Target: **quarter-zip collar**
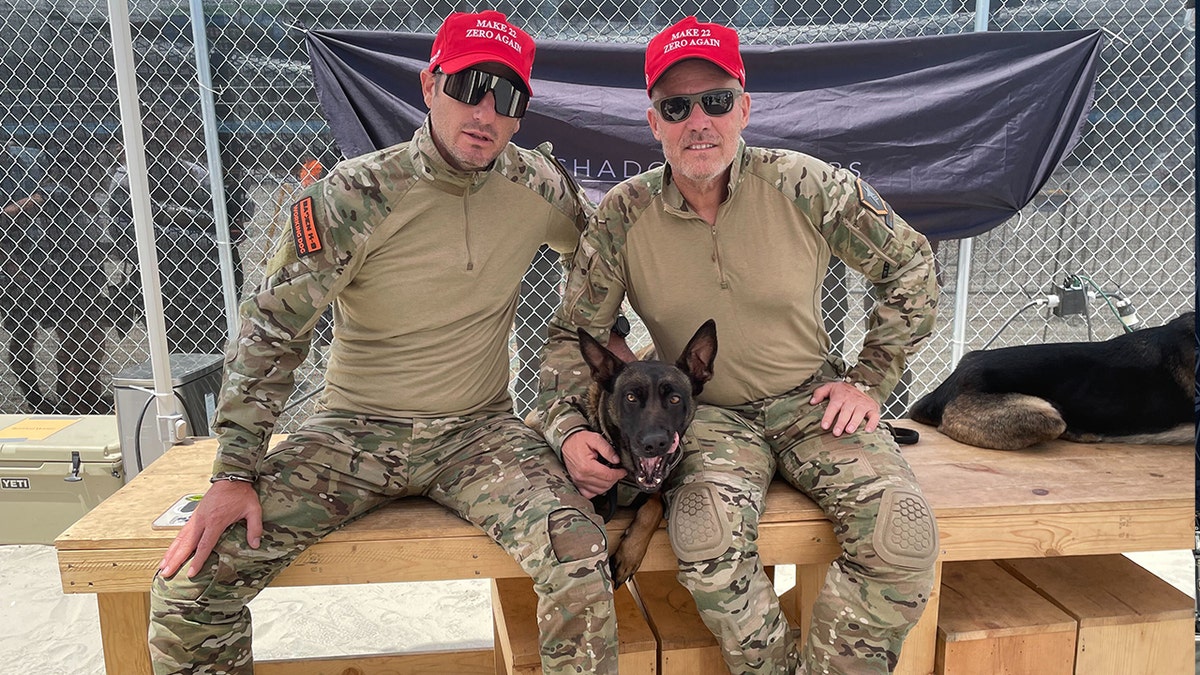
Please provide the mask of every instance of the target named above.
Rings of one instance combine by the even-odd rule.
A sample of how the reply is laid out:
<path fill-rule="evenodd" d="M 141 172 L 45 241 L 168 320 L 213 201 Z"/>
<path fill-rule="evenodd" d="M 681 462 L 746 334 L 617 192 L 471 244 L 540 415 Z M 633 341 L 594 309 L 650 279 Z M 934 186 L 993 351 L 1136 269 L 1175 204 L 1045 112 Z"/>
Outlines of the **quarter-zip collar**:
<path fill-rule="evenodd" d="M 672 170 L 670 164 L 664 164 L 663 183 L 661 194 L 666 211 L 676 216 L 686 218 L 695 218 L 699 217 L 687 204 L 672 178 Z M 728 202 L 733 196 L 735 191 L 745 177 L 745 169 L 752 159 L 746 151 L 746 145 L 744 139 L 739 136 L 738 149 L 733 159 L 727 184 L 727 197 L 722 203 Z"/>
<path fill-rule="evenodd" d="M 485 169 L 474 171 L 465 171 L 452 167 L 443 156 L 434 141 L 428 116 L 421 127 L 417 129 L 409 146 L 410 157 L 416 171 L 422 179 L 431 181 L 438 189 L 460 197 L 465 193 L 478 191 L 490 175 L 494 162 Z"/>

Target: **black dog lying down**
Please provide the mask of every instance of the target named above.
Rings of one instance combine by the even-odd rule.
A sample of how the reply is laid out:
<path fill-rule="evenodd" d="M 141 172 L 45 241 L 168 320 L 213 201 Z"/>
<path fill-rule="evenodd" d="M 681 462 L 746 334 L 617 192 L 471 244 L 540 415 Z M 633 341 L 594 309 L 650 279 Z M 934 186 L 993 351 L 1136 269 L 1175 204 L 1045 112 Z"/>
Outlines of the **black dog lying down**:
<path fill-rule="evenodd" d="M 614 583 L 618 587 L 635 573 L 644 557 L 651 537 L 661 523 L 663 508 L 659 491 L 666 478 L 682 457 L 681 440 L 696 411 L 696 397 L 711 378 L 717 347 L 715 322 L 710 319 L 698 329 L 674 364 L 651 360 L 625 363 L 583 330 L 578 331 L 581 353 L 590 370 L 592 379 L 587 410 L 589 422 L 618 452 L 621 467 L 627 471 L 626 481 L 643 493 L 635 503 L 637 514 L 612 554 L 610 562 Z M 610 492 L 610 498 L 615 500 L 615 492 Z"/>
<path fill-rule="evenodd" d="M 1163 326 L 1141 330 L 1101 342 L 1039 344 L 971 352 L 963 358 L 953 373 L 935 390 L 918 401 L 908 413 L 913 420 L 934 426 L 953 439 L 980 447 L 1009 450 L 1060 437 L 1071 441 L 1184 444 L 1195 441 L 1194 397 L 1195 393 L 1195 312 L 1188 312 Z"/>

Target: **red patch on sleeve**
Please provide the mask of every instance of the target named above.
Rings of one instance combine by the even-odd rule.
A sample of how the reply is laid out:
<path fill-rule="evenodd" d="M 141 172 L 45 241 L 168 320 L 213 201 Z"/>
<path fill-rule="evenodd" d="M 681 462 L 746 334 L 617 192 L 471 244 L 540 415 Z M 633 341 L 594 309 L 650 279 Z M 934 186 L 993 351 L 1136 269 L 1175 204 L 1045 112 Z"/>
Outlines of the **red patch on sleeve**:
<path fill-rule="evenodd" d="M 313 213 L 313 199 L 310 195 L 292 205 L 292 232 L 295 242 L 296 250 L 299 257 L 310 255 L 318 252 L 323 248 L 319 237 Z"/>

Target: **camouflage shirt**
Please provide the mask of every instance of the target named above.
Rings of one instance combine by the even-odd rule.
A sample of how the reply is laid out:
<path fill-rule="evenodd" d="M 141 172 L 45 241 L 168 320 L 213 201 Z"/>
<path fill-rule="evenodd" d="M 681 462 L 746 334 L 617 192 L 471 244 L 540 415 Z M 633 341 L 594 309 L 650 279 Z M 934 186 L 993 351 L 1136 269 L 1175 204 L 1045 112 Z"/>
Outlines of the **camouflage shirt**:
<path fill-rule="evenodd" d="M 449 166 L 435 147 L 426 122 L 411 141 L 340 163 L 325 178 L 305 190 L 291 208 L 291 227 L 278 239 L 260 288 L 240 305 L 240 335 L 227 351 L 223 386 L 214 427 L 221 443 L 213 474 L 254 475 L 282 407 L 294 389 L 294 370 L 307 358 L 314 326 L 326 306 L 334 307 L 334 332 L 321 407 L 392 418 L 443 417 L 510 409 L 508 343 L 522 277 L 542 243 L 568 255 L 594 207 L 550 155 L 548 143 L 531 152 L 510 143 L 487 171 L 463 172 Z"/>
<path fill-rule="evenodd" d="M 907 355 L 933 331 L 937 293 L 932 252 L 927 239 L 904 222 L 871 187 L 850 172 L 797 152 L 748 147 L 741 143 L 730 172 L 727 199 L 720 206 L 713 226 L 691 211 L 671 179 L 669 166 L 654 169 L 621 183 L 605 196 L 581 241 L 561 306 L 552 321 L 542 366 L 540 403 L 546 435 L 557 449 L 567 434 L 586 425 L 581 410 L 590 376 L 578 352 L 576 326 L 599 338 L 606 335 L 625 297 L 645 323 L 661 358 L 675 359 L 696 329 L 709 317 L 717 320 L 720 347 L 713 380 L 706 385 L 700 401 L 716 405 L 735 405 L 785 393 L 809 378 L 830 358 L 830 341 L 822 322 L 821 291 L 831 252 L 867 277 L 881 300 L 871 315 L 862 351 L 846 376 L 882 403 L 897 382 Z"/>

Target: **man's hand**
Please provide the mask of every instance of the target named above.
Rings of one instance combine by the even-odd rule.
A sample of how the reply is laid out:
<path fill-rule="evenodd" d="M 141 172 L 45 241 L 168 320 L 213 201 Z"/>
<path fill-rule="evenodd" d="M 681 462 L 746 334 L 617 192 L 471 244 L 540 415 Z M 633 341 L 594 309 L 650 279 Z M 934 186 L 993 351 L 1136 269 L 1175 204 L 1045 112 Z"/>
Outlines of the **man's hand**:
<path fill-rule="evenodd" d="M 827 431 L 831 429 L 834 436 L 855 432 L 865 420 L 864 431 L 871 432 L 875 430 L 880 419 L 880 408 L 876 401 L 850 383 L 842 382 L 831 382 L 818 387 L 814 392 L 809 404 L 817 404 L 825 400 L 829 401 L 826 411 L 821 421 L 821 428 Z"/>
<path fill-rule="evenodd" d="M 207 559 L 221 534 L 232 524 L 242 520 L 246 521 L 247 541 L 251 548 L 258 548 L 262 534 L 262 510 L 254 484 L 237 481 L 218 481 L 212 485 L 168 549 L 159 566 L 159 573 L 165 577 L 172 577 L 187 559 L 195 554 L 186 574 L 189 578 L 194 577 Z"/>
<path fill-rule="evenodd" d="M 600 461 L 599 456 L 607 459 L 611 464 L 619 465 L 619 458 L 616 452 L 601 435 L 590 431 L 580 431 L 570 435 L 563 444 L 562 449 L 563 462 L 570 476 L 582 495 L 589 499 L 606 492 L 619 480 L 626 475 L 626 470 L 619 468 L 611 468 Z"/>

